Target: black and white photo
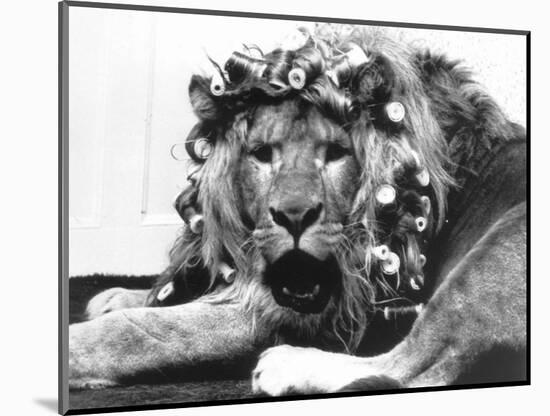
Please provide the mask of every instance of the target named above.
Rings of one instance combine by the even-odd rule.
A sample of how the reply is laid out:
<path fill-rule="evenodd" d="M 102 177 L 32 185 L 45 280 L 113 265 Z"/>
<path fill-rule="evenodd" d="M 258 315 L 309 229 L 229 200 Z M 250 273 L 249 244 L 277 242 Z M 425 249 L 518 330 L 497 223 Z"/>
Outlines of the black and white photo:
<path fill-rule="evenodd" d="M 529 384 L 528 285 L 528 190 L 527 77 L 529 32 L 433 27 L 398 24 L 182 10 L 86 7 L 60 3 L 62 24 L 63 170 L 64 228 L 62 323 L 62 370 L 63 412 L 247 402 L 485 386 Z"/>

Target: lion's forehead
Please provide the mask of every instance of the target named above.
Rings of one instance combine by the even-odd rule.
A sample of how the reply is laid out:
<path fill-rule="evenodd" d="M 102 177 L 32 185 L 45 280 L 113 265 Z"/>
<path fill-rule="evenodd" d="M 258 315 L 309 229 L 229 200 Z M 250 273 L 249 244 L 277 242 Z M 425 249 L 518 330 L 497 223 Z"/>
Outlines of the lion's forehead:
<path fill-rule="evenodd" d="M 254 115 L 252 126 L 248 135 L 248 142 L 252 144 L 257 143 L 264 143 L 272 144 L 281 143 L 289 141 L 316 141 L 323 142 L 340 141 L 344 140 L 347 136 L 345 132 L 336 122 L 322 114 L 315 106 L 303 103 L 299 103 L 295 100 L 291 100 L 275 105 L 264 105 L 257 108 Z"/>

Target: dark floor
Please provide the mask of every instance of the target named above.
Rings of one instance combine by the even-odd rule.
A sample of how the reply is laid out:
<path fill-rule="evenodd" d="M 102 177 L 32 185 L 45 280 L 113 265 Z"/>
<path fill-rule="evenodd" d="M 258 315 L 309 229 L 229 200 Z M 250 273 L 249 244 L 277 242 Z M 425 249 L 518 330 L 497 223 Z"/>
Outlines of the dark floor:
<path fill-rule="evenodd" d="M 72 324 L 84 320 L 84 314 L 87 303 L 95 295 L 107 289 L 114 287 L 122 287 L 130 289 L 146 289 L 151 288 L 156 275 L 136 276 L 117 276 L 98 274 L 84 276 L 77 276 L 69 278 L 69 323 Z"/>
<path fill-rule="evenodd" d="M 165 404 L 223 400 L 232 400 L 252 397 L 251 384 L 248 378 L 233 380 L 215 380 L 157 384 L 140 384 L 129 386 L 92 390 L 71 391 L 69 397 L 70 409 L 85 409 Z M 135 289 L 145 289 L 151 286 L 154 276 L 134 277 L 93 275 L 82 277 L 74 277 L 70 279 L 70 323 L 81 322 L 87 301 L 96 294 L 110 287 L 123 287 Z"/>
<path fill-rule="evenodd" d="M 198 377 L 184 382 L 157 384 L 135 384 L 130 386 L 93 390 L 71 391 L 69 397 L 70 409 L 84 409 L 178 403 L 184 403 L 223 400 L 234 400 L 253 397 L 249 377 L 250 369 L 241 368 L 237 371 L 233 370 L 213 372 L 208 373 L 208 380 L 199 380 Z M 122 287 L 130 289 L 146 289 L 151 287 L 155 276 L 117 276 L 96 274 L 87 276 L 72 277 L 69 281 L 70 300 L 69 305 L 69 323 L 76 323 L 83 320 L 85 308 L 89 300 L 95 295 L 102 291 L 112 287 Z M 370 340 L 369 346 L 361 349 L 363 353 L 369 355 L 386 351 L 397 342 L 409 331 L 411 321 L 390 326 L 382 319 L 375 319 L 371 324 L 371 329 L 380 336 Z M 240 379 L 228 374 L 246 374 Z"/>
<path fill-rule="evenodd" d="M 70 391 L 69 400 L 71 409 L 84 409 L 133 406 L 198 402 L 205 401 L 232 400 L 253 397 L 250 386 L 250 380 L 226 380 L 187 382 L 169 384 L 142 384 L 123 387 L 117 387 L 95 390 Z"/>
<path fill-rule="evenodd" d="M 200 374 L 190 376 L 188 380 L 176 383 L 140 384 L 95 390 L 71 391 L 69 396 L 70 410 L 77 410 L 120 407 L 179 404 L 234 400 L 253 398 L 249 376 L 253 363 L 248 363 L 246 368 L 227 368 L 223 370 L 214 365 L 206 375 L 203 368 Z M 500 348 L 496 348 L 479 357 L 479 362 L 457 380 L 455 384 L 468 384 L 514 382 L 523 382 L 528 379 L 528 360 L 525 350 L 517 351 Z M 74 277 L 70 279 L 70 318 L 70 323 L 81 322 L 86 304 L 91 297 L 103 290 L 113 287 L 123 287 L 131 289 L 145 289 L 151 287 L 155 275 L 138 277 L 93 275 L 82 277 Z M 369 325 L 371 336 L 365 338 L 358 351 L 359 355 L 369 356 L 387 351 L 407 334 L 413 322 L 413 318 L 406 318 L 389 322 L 377 313 Z M 234 374 L 244 374 L 240 379 Z"/>

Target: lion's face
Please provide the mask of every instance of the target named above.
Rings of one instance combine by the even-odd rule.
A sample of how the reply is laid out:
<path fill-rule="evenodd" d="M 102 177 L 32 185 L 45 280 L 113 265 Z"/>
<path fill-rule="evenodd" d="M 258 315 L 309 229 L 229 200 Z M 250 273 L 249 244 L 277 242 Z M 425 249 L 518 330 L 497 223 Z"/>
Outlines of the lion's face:
<path fill-rule="evenodd" d="M 324 309 L 339 282 L 340 275 L 334 255 L 337 246 L 342 243 L 342 232 L 359 183 L 359 167 L 353 155 L 351 139 L 342 127 L 320 113 L 315 107 L 294 101 L 286 101 L 280 104 L 260 106 L 255 112 L 249 127 L 245 153 L 241 161 L 238 178 L 245 214 L 254 226 L 253 237 L 267 264 L 264 274 L 264 281 L 271 288 L 274 298 L 280 305 L 290 307 L 299 312 L 318 313 Z"/>

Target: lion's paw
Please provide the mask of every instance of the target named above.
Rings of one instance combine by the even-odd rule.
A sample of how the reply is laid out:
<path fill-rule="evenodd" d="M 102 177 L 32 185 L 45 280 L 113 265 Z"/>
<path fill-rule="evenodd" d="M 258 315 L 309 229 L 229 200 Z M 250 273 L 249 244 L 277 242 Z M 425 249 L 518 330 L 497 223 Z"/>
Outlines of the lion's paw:
<path fill-rule="evenodd" d="M 336 392 L 360 378 L 370 375 L 363 363 L 364 359 L 348 355 L 327 352 L 312 348 L 293 347 L 288 345 L 283 345 L 271 348 L 262 353 L 258 363 L 252 374 L 252 389 L 257 394 L 266 394 L 272 396 L 279 396 L 287 394 L 310 394 Z"/>
<path fill-rule="evenodd" d="M 91 320 L 110 312 L 123 309 L 145 306 L 147 295 L 148 297 L 149 290 L 133 290 L 116 287 L 103 291 L 92 298 L 88 303 L 86 310 L 86 319 Z"/>

